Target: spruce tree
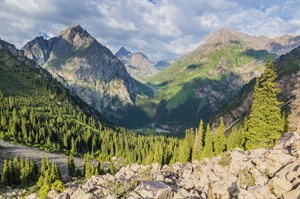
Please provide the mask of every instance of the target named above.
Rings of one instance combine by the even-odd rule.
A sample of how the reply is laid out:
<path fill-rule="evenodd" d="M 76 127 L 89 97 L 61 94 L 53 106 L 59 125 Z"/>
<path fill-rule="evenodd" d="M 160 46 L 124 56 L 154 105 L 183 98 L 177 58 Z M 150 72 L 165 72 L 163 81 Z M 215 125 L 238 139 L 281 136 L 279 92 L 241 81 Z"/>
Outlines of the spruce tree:
<path fill-rule="evenodd" d="M 82 176 L 81 172 L 79 168 L 77 168 L 76 171 L 76 177 L 81 177 Z"/>
<path fill-rule="evenodd" d="M 76 175 L 75 171 L 76 172 L 75 166 L 74 159 L 72 154 L 70 154 L 68 161 L 68 171 L 69 177 L 75 177 Z"/>
<path fill-rule="evenodd" d="M 92 171 L 91 166 L 89 155 L 86 155 L 84 161 L 84 176 L 85 178 L 89 178 L 93 175 Z"/>
<path fill-rule="evenodd" d="M 213 149 L 213 144 L 212 137 L 210 129 L 210 125 L 208 124 L 206 129 L 205 138 L 205 144 L 203 149 L 203 153 L 201 155 L 201 160 L 206 157 L 209 158 L 210 158 L 214 156 Z"/>
<path fill-rule="evenodd" d="M 214 147 L 215 155 L 218 155 L 222 153 L 226 148 L 226 141 L 224 133 L 225 133 L 225 129 L 223 121 L 223 118 L 221 117 L 219 126 L 216 131 L 213 142 L 214 142 Z"/>
<path fill-rule="evenodd" d="M 115 173 L 115 169 L 114 165 L 112 161 L 110 161 L 109 170 L 110 174 L 114 175 Z"/>
<path fill-rule="evenodd" d="M 105 173 L 104 170 L 103 163 L 102 162 L 98 162 L 98 171 L 99 175 L 103 175 Z"/>
<path fill-rule="evenodd" d="M 180 147 L 179 155 L 178 160 L 181 162 L 190 162 L 191 160 L 192 151 L 194 140 L 194 130 L 192 129 L 187 129 L 186 132 L 185 137 L 182 141 L 182 143 Z"/>
<path fill-rule="evenodd" d="M 155 149 L 154 153 L 153 162 L 156 163 L 162 164 L 163 162 L 163 150 L 161 146 L 161 144 L 158 140 L 157 143 L 155 145 Z"/>
<path fill-rule="evenodd" d="M 241 148 L 243 148 L 242 142 L 243 140 L 243 133 L 241 129 L 238 130 L 237 128 L 233 128 L 231 133 L 229 135 L 227 139 L 227 144 L 228 150 L 232 150 L 238 147 Z"/>
<path fill-rule="evenodd" d="M 276 97 L 279 92 L 275 80 L 277 76 L 275 71 L 270 56 L 266 63 L 266 68 L 264 72 L 260 78 L 256 80 L 256 84 L 254 89 L 252 106 L 251 109 L 249 119 L 246 123 L 245 128 L 245 149 L 253 149 L 259 147 L 269 147 L 273 146 L 280 136 L 283 131 L 282 119 L 280 111 L 280 104 L 282 104 L 277 101 Z"/>
<path fill-rule="evenodd" d="M 6 158 L 4 161 L 3 170 L 2 168 L 1 183 L 4 185 L 10 185 L 10 174 L 11 172 L 9 170 L 9 162 Z"/>
<path fill-rule="evenodd" d="M 203 150 L 203 122 L 201 119 L 198 130 L 196 132 L 195 137 L 194 148 L 193 146 L 192 160 L 200 160 L 200 156 Z"/>

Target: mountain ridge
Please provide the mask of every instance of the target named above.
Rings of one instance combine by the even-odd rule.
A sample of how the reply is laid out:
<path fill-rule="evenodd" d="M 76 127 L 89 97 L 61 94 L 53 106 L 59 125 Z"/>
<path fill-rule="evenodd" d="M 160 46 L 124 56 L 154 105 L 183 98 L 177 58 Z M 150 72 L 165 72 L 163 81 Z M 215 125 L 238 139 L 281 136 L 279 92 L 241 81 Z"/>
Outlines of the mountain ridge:
<path fill-rule="evenodd" d="M 254 77 L 260 76 L 264 69 L 264 63 L 269 53 L 273 58 L 274 61 L 280 54 L 271 53 L 274 52 L 267 44 L 274 40 L 264 37 L 257 37 L 238 32 L 231 29 L 223 29 L 209 35 L 201 45 L 194 51 L 185 55 L 178 59 L 171 65 L 159 73 L 147 79 L 148 83 L 155 86 L 158 91 L 156 97 L 149 101 L 157 104 L 157 107 L 163 108 L 165 111 L 158 112 L 154 113 L 156 120 L 160 126 L 170 126 L 185 124 L 191 121 L 190 126 L 196 126 L 200 118 L 208 122 L 220 109 L 237 95 L 240 89 Z M 296 44 L 300 44 L 300 36 L 295 36 L 286 43 L 282 42 L 276 50 L 277 53 L 288 51 L 293 48 Z M 257 48 L 253 47 L 254 43 L 262 43 Z"/>

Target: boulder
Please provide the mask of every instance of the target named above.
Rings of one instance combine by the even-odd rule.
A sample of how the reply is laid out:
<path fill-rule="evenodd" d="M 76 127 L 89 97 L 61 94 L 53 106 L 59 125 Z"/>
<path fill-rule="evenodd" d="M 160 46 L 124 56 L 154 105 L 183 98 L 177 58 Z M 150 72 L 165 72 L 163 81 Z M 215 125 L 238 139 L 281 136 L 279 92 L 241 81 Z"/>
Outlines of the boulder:
<path fill-rule="evenodd" d="M 272 193 L 278 197 L 282 197 L 284 193 L 299 189 L 300 189 L 300 174 L 299 176 L 300 170 L 300 159 L 296 159 L 295 161 L 282 167 L 275 175 L 272 179 L 269 180 L 268 185 Z"/>
<path fill-rule="evenodd" d="M 142 197 L 143 198 L 163 199 L 169 199 L 173 198 L 173 195 L 171 187 L 161 182 L 151 181 L 143 181 L 134 191 L 137 195 Z"/>

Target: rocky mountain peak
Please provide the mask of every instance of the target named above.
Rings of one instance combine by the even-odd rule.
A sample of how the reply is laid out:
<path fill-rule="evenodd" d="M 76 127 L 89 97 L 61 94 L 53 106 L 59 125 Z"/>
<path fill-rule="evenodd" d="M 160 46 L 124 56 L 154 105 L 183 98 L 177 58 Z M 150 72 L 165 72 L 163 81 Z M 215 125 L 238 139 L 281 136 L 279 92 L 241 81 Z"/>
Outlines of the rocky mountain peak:
<path fill-rule="evenodd" d="M 205 39 L 205 43 L 209 44 L 210 43 L 223 43 L 232 40 L 240 40 L 240 35 L 243 34 L 238 32 L 233 29 L 225 28 L 223 28 L 219 30 L 208 35 L 209 36 Z"/>
<path fill-rule="evenodd" d="M 136 57 L 140 57 L 142 59 L 146 59 L 150 61 L 151 62 L 146 55 L 140 52 L 138 52 L 134 53 L 135 58 Z"/>
<path fill-rule="evenodd" d="M 132 53 L 124 47 L 121 47 L 119 51 L 115 54 L 116 57 L 125 64 L 127 64 L 130 59 L 131 59 L 132 55 Z"/>
<path fill-rule="evenodd" d="M 63 31 L 58 35 L 58 37 L 63 39 L 68 42 L 77 47 L 81 47 L 86 45 L 94 41 L 95 39 L 83 28 L 78 24 L 77 24 L 70 26 L 70 27 Z"/>
<path fill-rule="evenodd" d="M 14 56 L 23 56 L 24 52 L 22 51 L 17 50 L 15 46 L 5 41 L 0 39 L 0 50 L 7 52 L 13 55 Z"/>
<path fill-rule="evenodd" d="M 126 56 L 130 56 L 133 54 L 131 52 L 124 47 L 121 47 L 117 53 L 114 55 L 117 57 Z"/>
<path fill-rule="evenodd" d="M 147 76 L 152 75 L 158 72 L 158 71 L 154 66 L 154 64 L 150 61 L 146 55 L 141 52 L 138 52 L 132 53 L 124 47 L 121 47 L 120 49 L 115 55 L 118 59 L 124 63 L 126 67 L 128 72 L 136 79 L 142 81 Z"/>

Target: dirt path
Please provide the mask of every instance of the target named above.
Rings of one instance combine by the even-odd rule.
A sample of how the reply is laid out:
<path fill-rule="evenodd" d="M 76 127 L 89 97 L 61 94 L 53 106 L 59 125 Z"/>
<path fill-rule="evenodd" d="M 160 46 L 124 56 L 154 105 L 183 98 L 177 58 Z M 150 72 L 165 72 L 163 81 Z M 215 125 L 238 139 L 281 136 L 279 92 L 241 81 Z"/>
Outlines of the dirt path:
<path fill-rule="evenodd" d="M 39 149 L 27 147 L 17 144 L 15 144 L 7 142 L 0 140 L 0 144 L 3 148 L 0 148 L 0 171 L 2 172 L 3 163 L 4 159 L 7 159 L 15 157 L 13 156 L 25 157 L 23 158 L 28 157 L 29 160 L 37 159 L 36 160 L 40 166 L 40 164 L 43 154 L 44 156 L 48 155 L 50 162 L 54 161 L 59 168 L 63 178 L 67 177 L 68 173 L 67 164 L 68 158 L 69 157 L 65 155 L 52 153 L 43 151 Z M 74 160 L 76 167 L 83 168 L 83 160 L 80 158 L 74 158 Z"/>

